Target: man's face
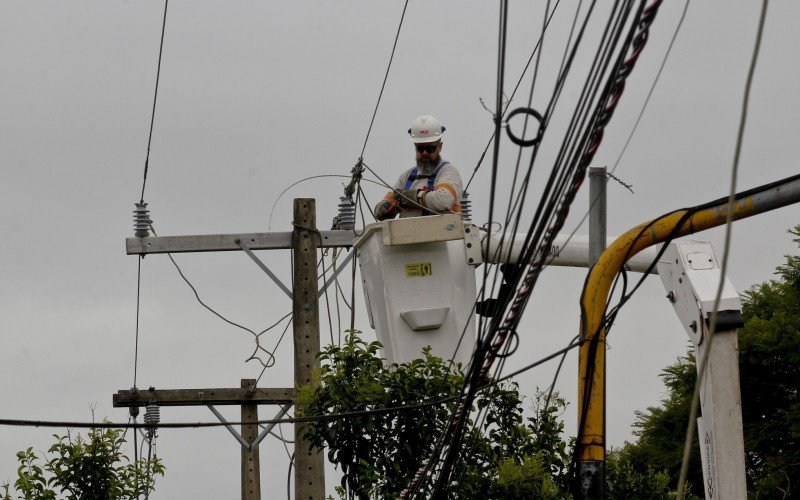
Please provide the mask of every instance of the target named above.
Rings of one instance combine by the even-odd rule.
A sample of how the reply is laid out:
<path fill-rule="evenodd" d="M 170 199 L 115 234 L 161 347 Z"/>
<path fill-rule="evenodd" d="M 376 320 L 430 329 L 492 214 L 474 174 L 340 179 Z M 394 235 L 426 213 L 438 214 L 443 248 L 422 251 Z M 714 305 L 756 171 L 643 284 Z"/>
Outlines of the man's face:
<path fill-rule="evenodd" d="M 429 143 L 419 143 L 415 144 L 417 166 L 421 168 L 435 168 L 438 164 L 440 160 L 440 153 L 442 146 L 442 142 L 440 141 Z"/>

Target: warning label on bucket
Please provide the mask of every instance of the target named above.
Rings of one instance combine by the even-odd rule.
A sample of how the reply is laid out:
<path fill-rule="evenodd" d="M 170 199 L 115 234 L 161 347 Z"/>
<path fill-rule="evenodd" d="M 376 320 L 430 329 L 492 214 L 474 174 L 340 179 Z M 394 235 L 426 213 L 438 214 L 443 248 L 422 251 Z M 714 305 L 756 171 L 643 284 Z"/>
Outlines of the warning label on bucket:
<path fill-rule="evenodd" d="M 432 275 L 432 267 L 431 263 L 415 263 L 413 264 L 406 264 L 405 269 L 406 277 L 421 277 L 428 276 Z"/>

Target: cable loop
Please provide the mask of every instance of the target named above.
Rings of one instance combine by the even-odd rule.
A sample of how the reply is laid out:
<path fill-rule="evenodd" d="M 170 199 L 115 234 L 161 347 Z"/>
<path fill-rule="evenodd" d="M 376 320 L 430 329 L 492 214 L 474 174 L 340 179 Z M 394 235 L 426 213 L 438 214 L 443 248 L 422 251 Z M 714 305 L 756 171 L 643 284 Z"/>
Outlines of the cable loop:
<path fill-rule="evenodd" d="M 526 107 L 520 107 L 509 113 L 505 121 L 505 130 L 510 140 L 515 144 L 521 147 L 531 147 L 537 145 L 540 141 L 544 133 L 543 118 L 541 114 L 532 108 Z M 517 137 L 512 133 L 509 121 L 518 114 L 524 114 L 533 117 L 539 124 L 536 135 L 534 138 L 526 140 L 526 139 Z"/>
<path fill-rule="evenodd" d="M 497 351 L 492 352 L 496 358 L 501 359 L 507 358 L 511 356 L 518 350 L 520 343 L 520 338 L 518 333 L 516 329 L 512 328 L 502 328 L 501 330 L 507 331 L 510 337 L 498 346 Z M 500 353 L 500 348 L 508 342 L 514 341 L 513 340 L 517 341 L 513 344 L 513 348 L 509 348 L 508 352 L 504 353 Z"/>

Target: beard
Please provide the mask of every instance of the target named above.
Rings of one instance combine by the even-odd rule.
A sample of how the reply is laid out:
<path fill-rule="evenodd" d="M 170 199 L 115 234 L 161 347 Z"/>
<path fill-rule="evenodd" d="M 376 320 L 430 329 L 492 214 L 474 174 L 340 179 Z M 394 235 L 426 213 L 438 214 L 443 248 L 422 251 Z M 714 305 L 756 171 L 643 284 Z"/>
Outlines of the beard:
<path fill-rule="evenodd" d="M 438 154 L 434 157 L 430 157 L 418 159 L 416 160 L 416 164 L 419 170 L 424 174 L 430 174 L 438 165 L 441 160 L 440 155 Z"/>

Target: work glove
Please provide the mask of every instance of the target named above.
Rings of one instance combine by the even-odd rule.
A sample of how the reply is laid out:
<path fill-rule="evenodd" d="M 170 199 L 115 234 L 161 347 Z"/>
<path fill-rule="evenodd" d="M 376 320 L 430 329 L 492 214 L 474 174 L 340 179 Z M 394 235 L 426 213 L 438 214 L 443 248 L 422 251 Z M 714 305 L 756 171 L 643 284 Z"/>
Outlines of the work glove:
<path fill-rule="evenodd" d="M 392 218 L 398 213 L 397 205 L 388 200 L 383 200 L 375 207 L 374 214 L 375 218 L 380 221 Z"/>

